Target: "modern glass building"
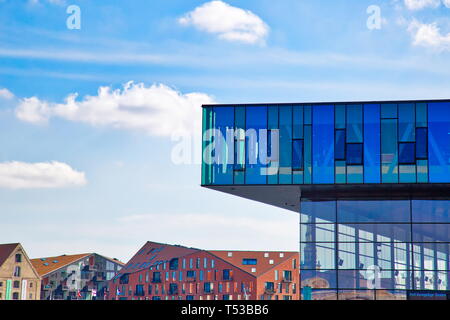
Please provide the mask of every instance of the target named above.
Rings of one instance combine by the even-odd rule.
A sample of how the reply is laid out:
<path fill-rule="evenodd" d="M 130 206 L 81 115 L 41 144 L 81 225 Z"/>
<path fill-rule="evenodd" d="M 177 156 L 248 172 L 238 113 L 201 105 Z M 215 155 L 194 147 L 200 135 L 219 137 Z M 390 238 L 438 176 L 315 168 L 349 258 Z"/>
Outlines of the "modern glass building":
<path fill-rule="evenodd" d="M 450 292 L 450 100 L 426 101 L 353 102 L 345 103 L 275 104 L 247 105 L 203 105 L 203 147 L 202 186 L 280 207 L 300 213 L 301 286 L 304 299 L 418 299 L 423 298 L 446 299 Z"/>

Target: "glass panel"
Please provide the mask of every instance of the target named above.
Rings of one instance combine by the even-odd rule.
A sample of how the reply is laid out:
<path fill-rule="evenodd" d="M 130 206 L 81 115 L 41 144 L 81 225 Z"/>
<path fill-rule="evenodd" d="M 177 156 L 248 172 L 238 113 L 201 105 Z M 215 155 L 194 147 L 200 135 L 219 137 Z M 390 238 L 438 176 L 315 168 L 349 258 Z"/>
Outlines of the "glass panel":
<path fill-rule="evenodd" d="M 301 224 L 300 229 L 300 242 L 335 242 L 335 224 Z"/>
<path fill-rule="evenodd" d="M 279 108 L 277 107 L 272 106 L 268 107 L 268 128 L 271 130 L 275 130 L 279 129 Z M 278 173 L 276 174 L 272 174 L 267 176 L 268 184 L 278 184 Z M 271 166 L 279 167 L 279 158 L 278 161 L 271 160 Z M 270 137 L 270 135 L 268 132 L 268 137 Z"/>
<path fill-rule="evenodd" d="M 336 288 L 336 270 L 302 270 L 301 275 L 301 287 L 309 286 L 318 289 Z"/>
<path fill-rule="evenodd" d="M 415 104 L 398 104 L 399 127 L 399 141 L 404 142 L 415 142 L 415 127 L 416 123 L 415 118 Z"/>
<path fill-rule="evenodd" d="M 381 120 L 381 133 L 382 137 L 381 141 L 382 157 L 382 183 L 398 183 L 398 165 L 397 142 L 397 119 L 388 119 L 386 120 Z"/>
<path fill-rule="evenodd" d="M 313 113 L 313 165 L 314 163 L 313 180 L 313 184 L 330 184 L 334 183 L 334 106 L 330 105 L 320 105 L 314 106 Z"/>
<path fill-rule="evenodd" d="M 362 165 L 363 161 L 363 145 L 358 143 L 348 143 L 347 145 L 346 160 L 347 164 L 350 165 Z"/>
<path fill-rule="evenodd" d="M 310 106 L 304 106 L 304 124 L 307 125 L 311 125 L 312 123 L 312 107 Z"/>
<path fill-rule="evenodd" d="M 346 165 L 345 161 L 337 161 L 335 162 L 336 166 L 336 179 L 335 183 L 338 184 L 345 184 L 346 182 Z"/>
<path fill-rule="evenodd" d="M 381 118 L 385 119 L 386 118 L 397 118 L 397 104 L 382 104 L 381 107 Z"/>
<path fill-rule="evenodd" d="M 399 166 L 400 178 L 400 183 L 416 183 L 416 166 L 414 165 L 401 165 Z"/>
<path fill-rule="evenodd" d="M 450 223 L 450 200 L 412 200 L 412 216 L 413 222 L 423 222 Z"/>
<path fill-rule="evenodd" d="M 221 185 L 229 184 L 233 184 L 234 138 L 233 139 L 234 129 L 234 107 L 214 107 L 214 117 L 215 127 L 218 131 L 214 137 L 215 143 L 215 161 L 213 165 L 213 183 Z"/>
<path fill-rule="evenodd" d="M 292 167 L 294 170 L 298 170 L 303 169 L 304 160 L 303 157 L 303 140 L 293 140 L 293 152 Z"/>
<path fill-rule="evenodd" d="M 399 164 L 415 164 L 415 144 L 413 143 L 399 143 Z"/>
<path fill-rule="evenodd" d="M 450 103 L 431 103 L 428 105 L 429 127 L 428 133 L 429 157 L 429 179 L 431 183 L 437 183 L 450 182 Z"/>
<path fill-rule="evenodd" d="M 427 128 L 417 128 L 416 131 L 416 158 L 419 159 L 427 159 L 428 155 L 428 132 Z"/>
<path fill-rule="evenodd" d="M 363 143 L 362 120 L 363 119 L 362 112 L 362 105 L 347 105 L 347 143 Z"/>
<path fill-rule="evenodd" d="M 345 129 L 346 127 L 346 106 L 344 105 L 336 105 L 335 108 L 335 125 L 336 129 Z"/>
<path fill-rule="evenodd" d="M 410 222 L 410 201 L 406 200 L 372 200 L 368 201 L 364 200 L 342 200 L 337 202 L 337 210 L 338 222 L 344 223 L 349 222 Z"/>
<path fill-rule="evenodd" d="M 280 134 L 280 148 L 279 152 L 280 156 L 279 181 L 280 184 L 292 184 L 292 124 L 293 119 L 292 108 L 291 106 L 284 106 L 279 108 Z"/>
<path fill-rule="evenodd" d="M 207 146 L 211 143 L 211 135 L 206 135 L 206 132 L 211 129 L 213 129 L 213 107 L 203 107 L 202 130 L 203 134 L 202 145 L 202 149 L 205 154 L 202 158 L 202 184 L 207 185 L 212 184 L 212 166 L 210 163 L 211 155 L 207 155 L 206 150 Z"/>
<path fill-rule="evenodd" d="M 364 183 L 380 183 L 381 176 L 380 159 L 380 105 L 371 104 L 373 105 L 364 105 Z"/>
<path fill-rule="evenodd" d="M 361 164 L 360 166 L 356 165 L 350 165 L 352 166 L 347 166 L 347 183 L 350 184 L 356 184 L 363 183 L 363 167 Z"/>
<path fill-rule="evenodd" d="M 303 275 L 303 271 L 307 270 L 320 269 L 335 269 L 335 243 L 314 243 L 310 242 L 308 243 L 301 243 L 300 249 L 301 259 L 301 263 L 302 277 Z"/>
<path fill-rule="evenodd" d="M 415 242 L 427 242 L 431 241 L 436 242 L 450 242 L 450 224 L 443 223 L 439 224 L 434 223 L 434 224 L 412 224 L 413 240 Z"/>
<path fill-rule="evenodd" d="M 303 107 L 301 106 L 294 106 L 293 109 L 293 138 L 296 139 L 303 139 Z"/>
<path fill-rule="evenodd" d="M 304 158 L 305 162 L 304 169 L 304 183 L 307 184 L 311 184 L 312 182 L 312 127 L 308 125 L 304 127 Z"/>
<path fill-rule="evenodd" d="M 345 160 L 345 147 L 346 131 L 341 129 L 342 130 L 336 130 L 335 135 L 335 159 L 338 160 Z"/>
<path fill-rule="evenodd" d="M 416 126 L 419 127 L 427 127 L 428 125 L 427 106 L 427 104 L 425 103 L 419 103 L 417 104 L 416 105 Z"/>
<path fill-rule="evenodd" d="M 375 298 L 375 291 L 373 290 L 339 290 L 338 295 L 338 300 L 374 300 Z"/>
<path fill-rule="evenodd" d="M 261 136 L 261 130 L 267 129 L 267 107 L 246 107 L 246 163 L 245 178 L 246 184 L 265 184 L 267 176 L 262 169 L 267 167 L 266 163 L 267 147 L 267 135 L 264 137 Z"/>
<path fill-rule="evenodd" d="M 308 220 L 301 220 L 302 223 L 314 223 L 318 222 L 317 219 L 321 219 L 324 222 L 336 222 L 336 201 L 322 201 L 318 202 L 306 201 L 302 201 L 300 211 Z"/>
<path fill-rule="evenodd" d="M 417 182 L 420 183 L 428 183 L 428 161 L 426 160 L 417 160 Z"/>

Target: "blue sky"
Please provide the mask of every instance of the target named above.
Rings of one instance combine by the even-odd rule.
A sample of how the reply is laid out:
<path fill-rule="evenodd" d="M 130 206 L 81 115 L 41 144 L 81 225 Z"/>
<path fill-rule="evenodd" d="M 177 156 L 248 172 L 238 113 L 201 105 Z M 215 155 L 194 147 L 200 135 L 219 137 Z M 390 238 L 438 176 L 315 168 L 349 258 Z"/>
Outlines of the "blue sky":
<path fill-rule="evenodd" d="M 211 249 L 297 250 L 298 244 L 297 214 L 200 188 L 200 167 L 194 164 L 176 165 L 171 160 L 173 145 L 169 132 L 180 129 L 184 134 L 198 130 L 199 104 L 206 102 L 232 103 L 449 98 L 450 72 L 450 1 L 428 0 L 367 1 L 363 0 L 285 0 L 279 1 L 257 0 L 215 2 L 187 0 L 121 1 L 0 0 L 0 125 L 3 129 L 0 135 L 0 243 L 21 241 L 32 257 L 91 251 L 126 260 L 147 240 L 175 243 Z M 68 5 L 78 5 L 81 11 L 81 29 L 67 29 Z M 381 28 L 369 30 L 367 7 L 375 4 L 381 11 Z M 78 97 L 66 100 L 68 96 L 76 93 Z M 98 93 L 100 87 L 106 88 L 103 95 Z"/>

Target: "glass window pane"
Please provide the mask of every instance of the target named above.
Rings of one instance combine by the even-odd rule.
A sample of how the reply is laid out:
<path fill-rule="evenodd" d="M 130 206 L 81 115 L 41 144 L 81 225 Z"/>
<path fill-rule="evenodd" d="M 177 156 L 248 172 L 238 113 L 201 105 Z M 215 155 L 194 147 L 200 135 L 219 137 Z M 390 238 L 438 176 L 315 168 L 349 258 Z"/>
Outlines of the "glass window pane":
<path fill-rule="evenodd" d="M 450 200 L 412 200 L 412 216 L 413 222 L 425 222 L 446 223 L 450 223 Z"/>
<path fill-rule="evenodd" d="M 428 157 L 428 132 L 427 128 L 417 128 L 416 131 L 416 158 L 419 159 L 427 159 Z"/>
<path fill-rule="evenodd" d="M 399 164 L 415 164 L 415 143 L 399 143 Z"/>
<path fill-rule="evenodd" d="M 344 130 L 336 130 L 335 135 L 335 159 L 338 160 L 345 160 L 345 143 L 346 131 Z"/>
<path fill-rule="evenodd" d="M 382 160 L 382 183 L 398 183 L 398 164 L 397 141 L 397 119 L 382 119 L 381 122 L 381 138 Z"/>
<path fill-rule="evenodd" d="M 380 161 L 381 157 L 380 153 L 380 105 L 373 104 L 369 105 L 364 105 L 364 183 L 380 183 L 381 177 L 381 170 Z"/>
<path fill-rule="evenodd" d="M 265 139 L 261 135 L 261 130 L 267 129 L 267 107 L 260 106 L 262 107 L 246 107 L 246 163 L 245 178 L 246 184 L 265 184 L 267 176 L 262 169 L 267 167 L 265 156 L 267 153 L 267 135 L 265 135 Z"/>
<path fill-rule="evenodd" d="M 304 164 L 303 155 L 303 140 L 293 140 L 293 152 L 292 167 L 294 170 L 298 170 L 303 169 L 303 162 Z"/>
<path fill-rule="evenodd" d="M 293 109 L 293 138 L 296 139 L 303 139 L 303 107 L 301 106 L 294 106 Z"/>
<path fill-rule="evenodd" d="M 415 118 L 415 104 L 398 104 L 399 126 L 399 141 L 406 142 L 408 141 L 411 142 L 415 141 L 415 127 L 416 123 Z"/>
<path fill-rule="evenodd" d="M 362 105 L 347 105 L 347 142 L 352 143 L 363 143 L 362 118 L 363 120 L 362 113 Z"/>
<path fill-rule="evenodd" d="M 352 143 L 348 143 L 347 145 L 346 160 L 347 164 L 350 165 L 362 165 L 363 161 L 363 146 L 362 144 Z"/>
<path fill-rule="evenodd" d="M 336 129 L 345 129 L 346 127 L 346 106 L 344 105 L 336 105 L 335 108 L 335 125 Z"/>
<path fill-rule="evenodd" d="M 313 184 L 330 184 L 334 183 L 334 105 L 318 105 L 313 107 L 313 161 L 314 165 L 313 172 Z"/>
<path fill-rule="evenodd" d="M 341 200 L 337 202 L 337 212 L 338 222 L 410 222 L 410 201 L 406 200 L 372 200 L 368 201 L 364 200 Z"/>
<path fill-rule="evenodd" d="M 390 118 L 397 118 L 397 104 L 382 104 L 381 107 L 381 116 L 383 119 Z"/>
<path fill-rule="evenodd" d="M 450 107 L 450 103 L 430 103 L 428 106 L 429 126 L 428 133 L 429 159 L 429 179 L 431 183 L 450 183 Z"/>
<path fill-rule="evenodd" d="M 292 106 L 282 106 L 279 111 L 280 123 L 280 136 L 279 153 L 280 157 L 279 180 L 280 184 L 292 184 L 292 126 L 293 122 L 292 111 Z"/>

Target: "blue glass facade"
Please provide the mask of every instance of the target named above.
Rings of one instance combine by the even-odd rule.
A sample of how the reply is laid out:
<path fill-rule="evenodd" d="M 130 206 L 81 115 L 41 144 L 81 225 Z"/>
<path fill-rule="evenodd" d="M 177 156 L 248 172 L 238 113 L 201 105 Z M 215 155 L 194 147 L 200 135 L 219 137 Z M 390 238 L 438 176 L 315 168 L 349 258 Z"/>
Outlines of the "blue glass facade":
<path fill-rule="evenodd" d="M 405 299 L 422 290 L 430 292 L 450 292 L 450 101 L 407 101 L 403 102 L 389 102 L 230 106 L 203 106 L 203 146 L 202 185 L 300 212 L 300 235 L 302 288 L 312 289 L 312 299 Z M 230 164 L 224 163 L 224 158 L 237 160 Z M 253 186 L 265 186 L 256 190 Z M 246 160 L 239 161 L 239 156 Z"/>

